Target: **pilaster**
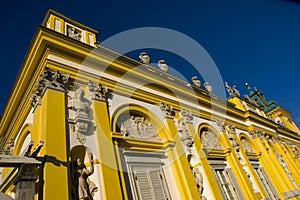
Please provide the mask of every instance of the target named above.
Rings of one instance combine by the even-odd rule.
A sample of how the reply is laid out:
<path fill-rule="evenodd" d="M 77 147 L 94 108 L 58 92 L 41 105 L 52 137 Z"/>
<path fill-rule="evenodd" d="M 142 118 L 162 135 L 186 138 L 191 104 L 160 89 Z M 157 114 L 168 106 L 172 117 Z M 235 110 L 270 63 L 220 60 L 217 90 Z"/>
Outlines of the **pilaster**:
<path fill-rule="evenodd" d="M 202 148 L 202 143 L 200 139 L 200 134 L 196 132 L 192 123 L 186 123 L 186 126 L 188 131 L 191 135 L 193 139 L 193 144 L 197 152 L 200 159 L 200 162 L 203 169 L 204 175 L 210 188 L 209 189 L 214 199 L 221 199 L 223 198 L 222 195 L 219 190 L 215 189 L 215 188 L 218 184 L 216 180 L 210 165 L 205 154 L 205 153 Z"/>
<path fill-rule="evenodd" d="M 175 148 L 167 152 L 170 159 L 170 163 L 172 170 L 175 175 L 176 185 L 179 190 L 180 199 L 191 199 L 195 200 L 200 198 L 191 170 L 185 154 L 184 149 L 181 143 L 181 139 L 178 135 L 177 129 L 174 120 L 175 112 L 172 107 L 166 104 L 161 103 L 160 106 L 164 117 L 165 123 L 167 130 L 166 136 L 169 141 L 175 141 Z"/>
<path fill-rule="evenodd" d="M 240 150 L 240 145 L 237 141 L 237 138 L 235 129 L 234 125 L 230 124 L 226 125 L 223 125 L 225 126 L 221 129 L 222 131 L 222 136 L 225 140 L 226 144 L 229 148 L 226 153 L 226 159 L 229 165 L 232 169 L 237 181 L 240 186 L 240 188 L 244 195 L 246 199 L 254 199 L 257 197 L 256 196 L 248 178 L 247 177 L 245 172 L 241 164 L 239 159 L 241 159 Z"/>
<path fill-rule="evenodd" d="M 41 183 L 43 183 L 43 187 L 42 192 L 43 196 L 39 196 L 39 199 L 47 200 L 54 199 L 69 199 L 68 174 L 67 138 L 66 117 L 66 84 L 68 79 L 68 75 L 63 75 L 56 71 L 51 70 L 46 67 L 38 82 L 36 83 L 36 87 L 31 98 L 31 102 L 34 109 L 34 131 L 32 138 L 36 143 L 39 139 L 44 142 L 43 148 L 40 152 L 40 156 L 44 156 L 44 161 L 43 172 L 39 178 Z"/>
<path fill-rule="evenodd" d="M 92 105 L 94 117 L 95 124 L 96 126 L 95 135 L 97 143 L 98 152 L 99 158 L 99 166 L 101 175 L 102 199 L 108 199 L 106 200 L 115 199 L 122 199 L 121 185 L 119 181 L 117 163 L 116 161 L 110 126 L 109 119 L 106 97 L 105 93 L 108 91 L 102 85 L 98 85 L 94 93 L 92 100 Z"/>
<path fill-rule="evenodd" d="M 260 162 L 262 166 L 263 166 L 275 187 L 279 196 L 283 199 L 286 198 L 285 194 L 294 189 L 294 188 L 288 177 L 285 172 L 274 153 L 270 148 L 266 141 L 265 135 L 266 134 L 256 129 L 255 129 L 251 131 L 250 130 L 250 134 L 257 145 L 262 154 L 260 158 L 261 158 Z M 272 163 L 271 165 L 269 164 Z"/>

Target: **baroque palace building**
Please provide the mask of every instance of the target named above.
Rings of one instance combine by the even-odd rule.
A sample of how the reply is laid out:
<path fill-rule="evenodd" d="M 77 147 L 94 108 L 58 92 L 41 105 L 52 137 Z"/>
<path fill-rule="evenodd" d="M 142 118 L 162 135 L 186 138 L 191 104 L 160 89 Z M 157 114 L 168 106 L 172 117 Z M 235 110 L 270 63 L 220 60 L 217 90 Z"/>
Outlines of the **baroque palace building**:
<path fill-rule="evenodd" d="M 227 99 L 216 96 L 207 82 L 204 87 L 195 76 L 190 84 L 170 74 L 165 61 L 161 60 L 158 68 L 149 65 L 149 57 L 146 52 L 142 52 L 138 61 L 104 47 L 96 41 L 98 31 L 71 19 L 49 8 L 42 23 L 37 28 L 1 117 L 0 130 L 1 153 L 0 158 L 1 175 L 0 188 L 2 199 L 76 200 L 105 199 L 111 200 L 132 199 L 192 200 L 203 199 L 300 199 L 300 132 L 287 110 L 272 101 L 267 101 L 261 91 L 246 84 L 249 94 L 241 95 L 235 86 L 231 87 L 225 81 L 224 86 L 229 95 Z"/>

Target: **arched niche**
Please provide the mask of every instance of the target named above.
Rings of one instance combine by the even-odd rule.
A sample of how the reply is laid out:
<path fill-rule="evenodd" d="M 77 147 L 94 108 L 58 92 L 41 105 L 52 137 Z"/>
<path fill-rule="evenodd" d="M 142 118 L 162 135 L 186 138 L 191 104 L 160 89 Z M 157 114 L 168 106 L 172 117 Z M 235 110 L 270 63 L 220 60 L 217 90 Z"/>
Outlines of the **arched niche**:
<path fill-rule="evenodd" d="M 127 104 L 122 106 L 121 106 L 113 113 L 112 118 L 112 124 L 111 124 L 113 132 L 123 134 L 124 137 L 128 137 L 142 139 L 161 138 L 165 138 L 165 128 L 161 120 L 152 112 L 146 108 L 139 105 L 133 104 Z"/>
<path fill-rule="evenodd" d="M 202 147 L 203 149 L 214 150 L 221 150 L 221 151 L 225 150 L 226 145 L 221 134 L 215 129 L 208 124 L 204 123 L 202 124 L 200 124 L 198 128 L 198 132 L 202 143 Z"/>
<path fill-rule="evenodd" d="M 242 148 L 246 154 L 250 154 L 253 155 L 258 153 L 259 151 L 258 147 L 257 146 L 254 142 L 249 136 L 244 133 L 240 133 L 238 138 L 239 142 L 240 143 Z"/>
<path fill-rule="evenodd" d="M 22 129 L 19 134 L 17 138 L 16 138 L 14 150 L 14 155 L 18 155 L 22 154 L 23 151 L 25 151 L 31 141 L 31 135 L 33 128 L 32 124 L 26 124 Z"/>

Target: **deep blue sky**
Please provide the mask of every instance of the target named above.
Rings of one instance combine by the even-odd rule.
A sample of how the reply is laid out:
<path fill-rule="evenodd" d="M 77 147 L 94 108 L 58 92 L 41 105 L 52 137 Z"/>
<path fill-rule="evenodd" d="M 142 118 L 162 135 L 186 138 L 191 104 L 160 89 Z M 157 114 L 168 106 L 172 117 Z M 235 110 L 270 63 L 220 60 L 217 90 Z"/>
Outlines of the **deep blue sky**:
<path fill-rule="evenodd" d="M 225 1 L 221 0 L 169 1 L 97 1 L 93 0 L 87 1 L 53 1 L 47 0 L 39 1 L 28 0 L 24 1 L 5 1 L 1 3 L 1 48 L 0 56 L 2 73 L 0 73 L 1 88 L 0 111 L 4 107 L 12 86 L 37 27 L 42 21 L 48 8 L 51 8 L 71 18 L 100 31 L 98 38 L 100 42 L 111 36 L 126 30 L 142 27 L 162 27 L 178 31 L 194 39 L 205 48 L 217 66 L 224 81 L 228 81 L 231 86 L 235 84 L 242 94 L 248 94 L 243 83 L 248 82 L 252 87 L 256 87 L 264 93 L 267 100 L 275 100 L 277 104 L 282 106 L 292 113 L 292 117 L 299 127 L 300 125 L 300 81 L 299 77 L 300 67 L 300 2 L 295 0 L 239 0 Z M 169 65 L 188 75 L 187 80 L 194 75 L 188 72 L 187 67 L 183 67 L 184 63 L 179 64 L 178 60 L 164 57 Z"/>

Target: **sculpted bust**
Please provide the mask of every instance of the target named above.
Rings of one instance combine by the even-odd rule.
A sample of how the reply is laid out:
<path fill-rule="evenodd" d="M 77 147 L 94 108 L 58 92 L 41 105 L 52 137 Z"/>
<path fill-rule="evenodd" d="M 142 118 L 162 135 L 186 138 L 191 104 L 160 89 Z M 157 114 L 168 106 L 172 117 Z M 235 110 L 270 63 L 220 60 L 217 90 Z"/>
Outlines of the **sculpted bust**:
<path fill-rule="evenodd" d="M 79 114 L 88 115 L 90 108 L 89 102 L 84 98 L 84 91 L 80 89 L 79 89 L 75 91 L 75 97 L 72 101 L 72 108 L 76 110 L 75 111 Z"/>

